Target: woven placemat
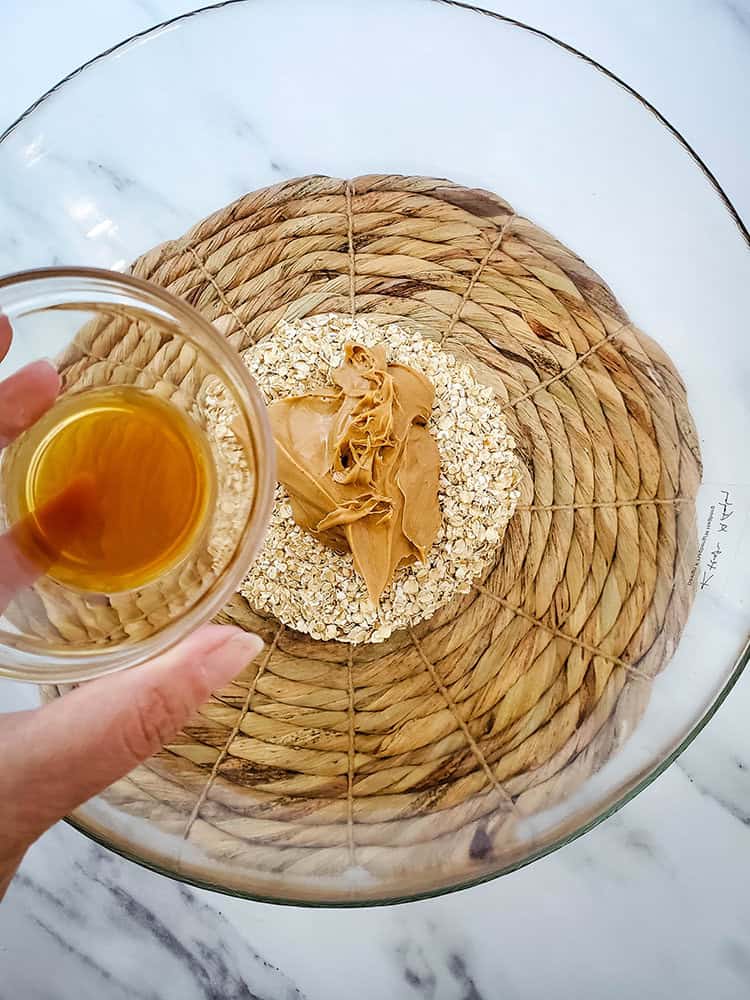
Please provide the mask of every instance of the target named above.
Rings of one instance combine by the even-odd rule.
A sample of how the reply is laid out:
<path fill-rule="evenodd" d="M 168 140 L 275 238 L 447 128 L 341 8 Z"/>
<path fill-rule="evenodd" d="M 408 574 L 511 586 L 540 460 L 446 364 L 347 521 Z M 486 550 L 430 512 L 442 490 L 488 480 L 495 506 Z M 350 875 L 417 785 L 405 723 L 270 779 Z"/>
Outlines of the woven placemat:
<path fill-rule="evenodd" d="M 423 872 L 424 883 L 469 877 L 530 848 L 516 836 L 519 822 L 569 795 L 607 760 L 636 725 L 649 699 L 650 681 L 669 661 L 690 608 L 696 543 L 694 500 L 701 472 L 698 444 L 682 382 L 664 351 L 632 325 L 607 286 L 584 262 L 493 194 L 422 177 L 370 176 L 347 181 L 314 175 L 251 193 L 138 259 L 131 270 L 189 301 L 240 351 L 265 337 L 279 321 L 334 311 L 414 325 L 470 365 L 501 401 L 524 465 L 521 499 L 493 567 L 472 589 L 425 623 L 378 646 L 315 642 L 255 613 L 237 596 L 219 618 L 261 633 L 268 648 L 235 682 L 215 694 L 172 744 L 106 794 L 110 803 L 188 841 L 205 859 L 183 868 L 231 888 L 252 889 L 264 875 L 335 877 L 348 867 L 361 867 L 383 880 Z M 190 379 L 189 367 L 121 330 L 92 333 L 91 355 L 136 363 L 155 378 Z"/>

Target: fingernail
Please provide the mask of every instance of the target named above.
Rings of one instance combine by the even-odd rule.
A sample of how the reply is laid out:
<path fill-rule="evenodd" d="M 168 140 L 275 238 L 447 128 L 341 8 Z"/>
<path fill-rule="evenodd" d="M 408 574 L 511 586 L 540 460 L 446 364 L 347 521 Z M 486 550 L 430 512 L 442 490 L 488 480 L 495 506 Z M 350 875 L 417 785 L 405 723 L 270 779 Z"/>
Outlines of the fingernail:
<path fill-rule="evenodd" d="M 211 650 L 204 660 L 204 673 L 209 684 L 213 687 L 220 686 L 227 683 L 233 679 L 254 659 L 260 654 L 264 647 L 263 641 L 256 635 L 249 633 L 235 633 L 223 643 Z"/>

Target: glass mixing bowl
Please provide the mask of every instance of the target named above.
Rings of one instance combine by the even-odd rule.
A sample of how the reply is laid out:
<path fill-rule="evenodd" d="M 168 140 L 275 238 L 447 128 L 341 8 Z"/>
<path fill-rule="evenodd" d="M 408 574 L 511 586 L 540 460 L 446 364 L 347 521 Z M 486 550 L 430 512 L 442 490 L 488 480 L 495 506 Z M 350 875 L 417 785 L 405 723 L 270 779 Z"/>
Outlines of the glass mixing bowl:
<path fill-rule="evenodd" d="M 309 711 L 315 731 L 334 748 L 349 719 L 358 746 L 368 746 L 362 704 L 347 705 L 346 657 L 337 702 L 327 717 L 295 701 L 295 662 L 290 654 L 274 693 L 264 679 L 220 694 L 187 752 L 178 740 L 163 760 L 112 795 L 99 797 L 77 811 L 72 821 L 87 834 L 140 863 L 197 884 L 256 898 L 319 904 L 373 903 L 429 895 L 487 879 L 530 862 L 592 827 L 655 778 L 700 731 L 739 676 L 747 660 L 750 490 L 746 434 L 750 412 L 745 298 L 750 276 L 747 231 L 705 163 L 647 101 L 592 59 L 530 27 L 456 2 L 383 0 L 376 5 L 352 5 L 341 0 L 240 0 L 195 12 L 132 38 L 72 73 L 5 131 L 0 146 L 1 271 L 64 263 L 125 269 L 133 259 L 163 241 L 176 239 L 201 218 L 252 190 L 309 173 L 348 178 L 370 173 L 440 177 L 495 192 L 583 257 L 609 284 L 634 322 L 656 340 L 682 375 L 700 440 L 704 473 L 695 508 L 699 554 L 691 613 L 670 663 L 653 680 L 650 699 L 634 732 L 623 724 L 599 756 L 588 750 L 585 778 L 526 818 L 506 843 L 469 833 L 431 798 L 428 783 L 418 819 L 394 815 L 396 796 L 382 795 L 383 823 L 358 824 L 363 758 L 330 751 L 318 779 L 343 788 L 319 814 L 273 788 L 287 780 L 285 739 L 262 741 L 269 713 Z M 236 768 L 208 795 L 191 767 Z M 38 693 L 6 684 L 0 691 L 5 707 L 33 703 Z M 231 773 L 258 783 L 258 793 L 246 803 Z M 350 862 L 341 864 L 330 841 L 342 828 Z M 223 725 L 228 742 L 213 745 Z M 226 756 L 236 742 L 243 754 Z"/>

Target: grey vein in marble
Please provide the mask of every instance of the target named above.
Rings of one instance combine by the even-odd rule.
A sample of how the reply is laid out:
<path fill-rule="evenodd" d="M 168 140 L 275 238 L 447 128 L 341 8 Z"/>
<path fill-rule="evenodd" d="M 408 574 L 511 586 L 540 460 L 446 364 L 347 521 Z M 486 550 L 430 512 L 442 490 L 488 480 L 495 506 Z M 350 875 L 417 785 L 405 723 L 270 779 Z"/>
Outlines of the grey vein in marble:
<path fill-rule="evenodd" d="M 200 902 L 189 888 L 132 868 L 136 881 L 126 888 L 121 882 L 121 862 L 103 849 L 80 840 L 74 857 L 65 858 L 66 876 L 60 887 L 48 888 L 41 879 L 21 872 L 12 885 L 6 906 L 0 909 L 0 939 L 9 951 L 26 953 L 28 939 L 40 936 L 61 974 L 74 967 L 92 997 L 159 1000 L 305 1000 L 305 995 L 288 977 L 243 939 L 217 910 Z M 26 964 L 12 980 L 14 998 L 28 1000 L 26 990 L 32 991 L 36 976 L 30 952 Z M 162 970 L 157 981 L 150 973 L 155 964 Z M 6 917 L 12 907 L 18 917 L 11 923 Z M 2 974 L 0 970 L 0 999 L 5 1000 Z"/>

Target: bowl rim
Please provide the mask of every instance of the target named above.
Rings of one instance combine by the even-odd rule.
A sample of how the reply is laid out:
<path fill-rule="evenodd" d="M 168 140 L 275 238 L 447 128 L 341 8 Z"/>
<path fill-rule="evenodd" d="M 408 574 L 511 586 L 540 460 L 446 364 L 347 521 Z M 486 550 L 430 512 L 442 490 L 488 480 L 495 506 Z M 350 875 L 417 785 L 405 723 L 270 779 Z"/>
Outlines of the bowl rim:
<path fill-rule="evenodd" d="M 119 290 L 155 307 L 180 329 L 189 341 L 195 341 L 198 335 L 205 340 L 253 423 L 251 442 L 257 470 L 257 487 L 238 545 L 214 584 L 179 618 L 144 639 L 106 650 L 49 650 L 41 643 L 37 649 L 30 645 L 20 650 L 21 665 L 16 667 L 0 662 L 0 678 L 40 684 L 68 683 L 91 679 L 138 665 L 171 649 L 197 627 L 215 616 L 229 600 L 263 543 L 272 507 L 276 480 L 274 443 L 263 397 L 237 352 L 232 349 L 224 337 L 192 306 L 155 284 L 132 275 L 100 268 L 56 266 L 24 270 L 0 276 L 0 290 L 17 289 L 43 282 L 59 282 L 64 288 L 76 284 L 83 290 L 84 284 L 92 289 L 92 293 Z"/>
<path fill-rule="evenodd" d="M 588 820 L 545 844 L 521 859 L 515 860 L 493 871 L 434 888 L 368 899 L 320 898 L 313 900 L 291 896 L 272 896 L 263 893 L 233 889 L 184 872 L 144 857 L 114 841 L 96 829 L 96 825 L 74 815 L 65 818 L 67 823 L 96 843 L 145 868 L 184 884 L 252 901 L 317 908 L 353 908 L 390 905 L 437 897 L 486 883 L 518 870 L 574 841 L 617 812 L 646 788 L 678 758 L 713 718 L 741 676 L 750 659 L 750 636 L 740 651 L 730 672 L 719 692 L 673 751 L 634 780 L 627 788 Z M 750 250 L 750 232 L 714 173 L 686 138 L 653 103 L 626 81 L 593 57 L 553 34 L 523 21 L 461 0 L 427 0 L 429 4 L 450 7 L 497 21 L 543 39 L 585 63 L 625 91 L 658 121 L 693 161 L 722 203 L 746 245 Z M 132 34 L 83 62 L 43 93 L 0 133 L 0 145 L 30 116 L 68 82 L 109 56 L 191 18 L 229 7 L 252 4 L 253 0 L 219 0 L 169 18 Z"/>

